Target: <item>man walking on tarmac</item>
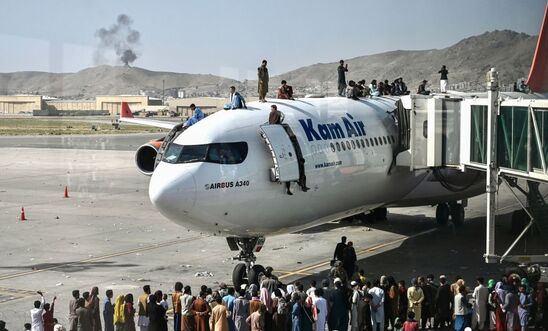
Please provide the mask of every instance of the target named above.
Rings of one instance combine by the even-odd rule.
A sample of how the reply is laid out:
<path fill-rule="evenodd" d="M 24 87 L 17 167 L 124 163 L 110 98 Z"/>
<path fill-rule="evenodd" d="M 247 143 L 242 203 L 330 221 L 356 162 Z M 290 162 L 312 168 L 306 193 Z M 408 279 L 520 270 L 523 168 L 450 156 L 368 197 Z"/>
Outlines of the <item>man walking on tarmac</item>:
<path fill-rule="evenodd" d="M 347 247 L 346 242 L 347 239 L 346 236 L 342 236 L 341 238 L 341 242 L 339 242 L 336 246 L 333 259 L 336 261 L 341 261 L 341 263 L 344 259 L 344 249 Z"/>

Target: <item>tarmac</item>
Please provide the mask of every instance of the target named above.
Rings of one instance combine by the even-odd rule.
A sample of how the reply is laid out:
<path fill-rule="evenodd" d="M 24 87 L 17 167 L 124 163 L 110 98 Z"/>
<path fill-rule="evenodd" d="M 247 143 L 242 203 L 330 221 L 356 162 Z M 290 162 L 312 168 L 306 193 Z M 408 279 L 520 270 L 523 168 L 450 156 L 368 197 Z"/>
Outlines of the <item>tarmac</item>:
<path fill-rule="evenodd" d="M 214 287 L 223 282 L 230 283 L 234 261 L 224 238 L 204 235 L 178 226 L 161 216 L 150 203 L 147 192 L 149 178 L 141 174 L 134 165 L 134 152 L 139 145 L 159 134 L 140 134 L 134 135 L 50 137 L 0 137 L 0 232 L 3 240 L 0 245 L 0 319 L 7 321 L 7 329 L 20 329 L 29 319 L 29 312 L 38 290 L 44 291 L 47 301 L 57 295 L 55 315 L 62 324 L 67 322 L 69 296 L 73 289 L 90 290 L 92 286 L 99 286 L 102 301 L 105 289 L 113 289 L 115 295 L 129 293 L 139 296 L 142 285 L 150 284 L 152 288 L 170 292 L 175 282 L 180 281 L 196 290 L 202 283 Z M 467 220 L 462 228 L 452 226 L 438 227 L 434 221 L 435 207 L 421 207 L 390 209 L 387 221 L 363 225 L 359 222 L 332 222 L 297 233 L 268 237 L 264 249 L 257 255 L 259 264 L 272 266 L 282 282 L 325 278 L 335 245 L 343 234 L 353 241 L 358 255 L 359 265 L 370 279 L 386 274 L 408 281 L 411 277 L 425 273 L 444 274 L 451 279 L 458 274 L 463 276 L 471 286 L 476 276 L 495 277 L 501 274 L 506 266 L 485 264 L 482 257 L 485 247 L 485 196 L 470 199 L 466 212 Z M 497 248 L 502 251 L 513 238 L 509 232 L 511 211 L 519 207 L 512 196 L 503 190 L 499 199 L 499 217 L 497 221 Z M 542 241 L 527 237 L 527 245 L 519 244 L 515 251 L 530 252 L 543 247 Z M 21 207 L 25 207 L 26 221 L 19 221 Z M 68 189 L 69 198 L 62 197 L 65 185 Z"/>

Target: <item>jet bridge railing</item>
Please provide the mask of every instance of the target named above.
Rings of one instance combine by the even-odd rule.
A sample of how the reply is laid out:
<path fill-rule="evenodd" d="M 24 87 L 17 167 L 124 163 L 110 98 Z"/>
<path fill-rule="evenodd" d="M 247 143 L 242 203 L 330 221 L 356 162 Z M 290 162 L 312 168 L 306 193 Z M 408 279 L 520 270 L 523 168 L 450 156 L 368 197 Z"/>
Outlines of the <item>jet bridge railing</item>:
<path fill-rule="evenodd" d="M 497 153 L 497 162 L 499 175 L 508 175 L 541 181 L 548 182 L 548 100 L 534 99 L 532 100 L 508 100 L 500 102 L 497 111 L 497 140 L 496 145 Z M 461 107 L 461 126 L 460 157 L 463 168 L 467 167 L 486 170 L 486 165 L 488 149 L 487 142 L 487 129 L 488 101 L 484 99 L 463 100 Z"/>

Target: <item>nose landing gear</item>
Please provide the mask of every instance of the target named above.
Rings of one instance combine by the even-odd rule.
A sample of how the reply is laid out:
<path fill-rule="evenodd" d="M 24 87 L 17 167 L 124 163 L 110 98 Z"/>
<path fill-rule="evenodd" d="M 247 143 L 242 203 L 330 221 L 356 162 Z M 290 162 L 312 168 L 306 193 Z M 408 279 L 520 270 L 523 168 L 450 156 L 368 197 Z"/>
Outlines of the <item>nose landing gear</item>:
<path fill-rule="evenodd" d="M 256 284 L 258 285 L 260 274 L 265 272 L 265 268 L 261 265 L 255 264 L 256 258 L 253 252 L 259 252 L 264 244 L 266 238 L 262 237 L 243 238 L 233 237 L 228 237 L 227 241 L 231 250 L 234 251 L 240 250 L 240 253 L 232 259 L 244 262 L 236 265 L 233 271 L 233 284 L 236 289 L 238 289 L 244 284 Z"/>

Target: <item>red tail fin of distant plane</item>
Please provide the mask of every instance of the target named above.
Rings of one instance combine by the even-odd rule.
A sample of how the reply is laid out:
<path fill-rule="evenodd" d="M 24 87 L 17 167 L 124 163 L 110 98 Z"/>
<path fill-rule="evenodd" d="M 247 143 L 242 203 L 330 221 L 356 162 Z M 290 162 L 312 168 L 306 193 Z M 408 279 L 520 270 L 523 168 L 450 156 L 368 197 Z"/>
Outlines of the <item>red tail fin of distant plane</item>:
<path fill-rule="evenodd" d="M 545 9 L 544 17 L 538 39 L 535 53 L 529 74 L 527 84 L 533 92 L 548 92 L 548 3 Z"/>
<path fill-rule="evenodd" d="M 127 102 L 122 102 L 122 106 L 121 110 L 120 117 L 131 118 L 133 118 L 134 117 L 131 111 Z"/>

